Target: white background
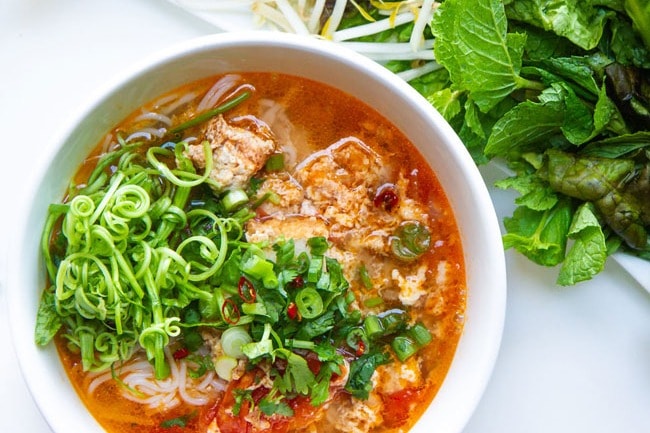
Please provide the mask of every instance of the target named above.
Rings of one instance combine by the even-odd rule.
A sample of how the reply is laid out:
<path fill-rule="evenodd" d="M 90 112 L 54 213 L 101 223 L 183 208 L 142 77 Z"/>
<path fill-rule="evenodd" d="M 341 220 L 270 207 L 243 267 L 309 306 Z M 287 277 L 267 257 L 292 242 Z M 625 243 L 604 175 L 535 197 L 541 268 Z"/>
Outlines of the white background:
<path fill-rule="evenodd" d="M 650 295 L 612 260 L 601 275 L 592 281 L 568 288 L 557 287 L 554 283 L 556 270 L 536 267 L 517 254 L 506 252 L 509 280 L 507 314 L 502 346 L 491 382 L 464 433 L 542 433 L 611 432 L 638 433 L 650 431 Z M 12 203 L 24 199 L 21 186 L 43 162 L 41 155 L 66 119 L 70 118 L 98 87 L 138 59 L 169 44 L 193 37 L 216 32 L 216 28 L 161 0 L 46 1 L 30 0 L 0 0 L 0 175 L 1 277 L 7 276 L 5 238 L 11 231 Z M 3 280 L 0 290 L 0 432 L 51 432 L 35 406 L 23 381 L 8 331 Z M 511 213 L 513 195 L 490 188 L 500 218 Z M 486 181 L 491 184 L 498 172 L 488 167 L 483 170 Z"/>

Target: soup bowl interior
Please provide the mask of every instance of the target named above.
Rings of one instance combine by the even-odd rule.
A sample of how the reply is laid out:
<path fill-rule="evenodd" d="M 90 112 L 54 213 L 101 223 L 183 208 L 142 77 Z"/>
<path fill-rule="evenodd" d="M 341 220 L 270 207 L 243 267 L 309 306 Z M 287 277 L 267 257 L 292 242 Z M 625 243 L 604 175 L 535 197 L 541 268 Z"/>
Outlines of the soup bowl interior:
<path fill-rule="evenodd" d="M 406 83 L 379 65 L 361 56 L 326 42 L 277 33 L 251 33 L 217 35 L 191 40 L 172 47 L 144 61 L 109 83 L 75 116 L 49 149 L 44 168 L 29 186 L 26 203 L 11 244 L 7 294 L 12 335 L 23 374 L 37 404 L 53 430 L 60 433 L 77 431 L 100 432 L 101 428 L 84 407 L 67 378 L 53 344 L 44 349 L 35 346 L 33 335 L 40 293 L 45 284 L 44 266 L 40 253 L 40 235 L 49 203 L 60 201 L 76 169 L 102 136 L 137 107 L 183 84 L 220 73 L 257 71 L 276 72 L 306 77 L 335 87 L 356 97 L 382 114 L 400 129 L 420 151 L 433 169 L 445 191 L 456 217 L 463 244 L 468 290 L 464 330 L 445 381 L 428 409 L 413 428 L 413 432 L 460 432 L 471 415 L 486 386 L 498 352 L 504 319 L 506 286 L 504 257 L 497 218 L 485 185 L 473 161 L 452 129 L 432 107 Z"/>

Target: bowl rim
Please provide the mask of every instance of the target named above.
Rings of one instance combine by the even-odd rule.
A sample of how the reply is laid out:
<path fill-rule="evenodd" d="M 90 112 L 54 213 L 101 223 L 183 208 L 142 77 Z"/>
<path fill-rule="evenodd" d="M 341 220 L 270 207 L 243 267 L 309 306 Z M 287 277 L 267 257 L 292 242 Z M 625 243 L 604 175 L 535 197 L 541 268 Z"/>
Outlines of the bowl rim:
<path fill-rule="evenodd" d="M 502 246 L 498 220 L 486 186 L 470 155 L 451 127 L 433 107 L 408 84 L 380 65 L 357 53 L 324 41 L 279 32 L 257 31 L 243 31 L 217 34 L 192 38 L 159 50 L 119 74 L 98 89 L 74 112 L 50 141 L 36 164 L 35 176 L 30 176 L 26 188 L 25 200 L 21 203 L 19 215 L 30 215 L 35 197 L 47 182 L 47 173 L 51 164 L 63 151 L 70 138 L 91 112 L 100 107 L 111 95 L 136 78 L 151 71 L 172 60 L 203 51 L 210 51 L 228 46 L 266 44 L 296 50 L 305 50 L 365 70 L 413 102 L 416 108 L 431 119 L 448 145 L 453 147 L 454 156 L 462 171 L 471 184 L 483 225 L 491 229 L 485 234 L 488 240 L 487 263 L 478 264 L 488 269 L 485 284 L 493 290 L 480 300 L 487 302 L 489 324 L 485 323 L 480 336 L 482 340 L 480 353 L 471 345 L 476 345 L 477 334 L 468 336 L 469 324 L 474 320 L 471 316 L 467 319 L 450 369 L 432 405 L 436 414 L 443 416 L 451 411 L 454 416 L 441 422 L 440 431 L 460 432 L 468 421 L 485 391 L 498 356 L 505 322 L 506 288 L 505 256 Z M 43 352 L 52 352 L 53 348 L 36 348 L 32 338 L 34 319 L 21 316 L 26 307 L 20 292 L 21 277 L 10 270 L 21 269 L 20 259 L 25 248 L 23 241 L 27 230 L 27 218 L 15 221 L 17 228 L 8 235 L 7 274 L 7 302 L 11 339 L 17 355 L 19 366 L 31 395 L 50 427 L 57 432 L 67 431 L 66 424 L 61 421 L 61 413 L 50 404 L 50 397 L 39 392 L 44 378 L 43 372 L 33 375 L 34 368 L 46 366 Z M 461 391 L 448 388 L 451 379 L 469 382 L 469 387 Z M 466 352 L 481 356 L 470 364 L 458 365 L 459 354 L 467 358 Z M 67 381 L 67 377 L 57 377 L 48 384 L 51 389 Z M 422 425 L 423 417 L 414 426 L 413 431 L 428 427 Z M 470 289 L 468 303 L 474 295 Z M 460 374 L 470 377 L 460 379 Z M 67 388 L 74 392 L 68 382 Z M 466 256 L 466 272 L 468 267 Z"/>

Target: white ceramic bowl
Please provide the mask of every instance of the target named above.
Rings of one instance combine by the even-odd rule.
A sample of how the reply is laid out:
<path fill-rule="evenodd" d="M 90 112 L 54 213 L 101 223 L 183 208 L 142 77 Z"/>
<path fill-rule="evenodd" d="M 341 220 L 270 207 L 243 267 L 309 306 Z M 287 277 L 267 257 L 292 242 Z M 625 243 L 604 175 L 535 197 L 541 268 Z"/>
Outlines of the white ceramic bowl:
<path fill-rule="evenodd" d="M 446 433 L 460 432 L 471 415 L 488 382 L 499 348 L 504 320 L 506 287 L 505 263 L 497 218 L 486 187 L 474 163 L 453 130 L 423 97 L 389 71 L 364 57 L 325 41 L 278 33 L 249 32 L 222 34 L 191 40 L 166 50 L 148 59 L 107 85 L 69 125 L 52 145 L 49 165 L 30 186 L 22 215 L 10 246 L 7 294 L 12 334 L 20 364 L 30 391 L 48 423 L 56 433 L 99 432 L 103 430 L 86 410 L 69 383 L 53 346 L 41 350 L 34 344 L 33 333 L 39 296 L 45 283 L 44 265 L 39 253 L 39 239 L 48 204 L 60 201 L 73 173 L 101 136 L 137 107 L 182 84 L 226 71 L 276 71 L 307 77 L 338 88 L 357 97 L 380 112 L 404 132 L 430 163 L 451 202 L 461 232 L 466 264 L 468 291 L 465 327 L 449 372 L 434 401 L 412 431 Z"/>

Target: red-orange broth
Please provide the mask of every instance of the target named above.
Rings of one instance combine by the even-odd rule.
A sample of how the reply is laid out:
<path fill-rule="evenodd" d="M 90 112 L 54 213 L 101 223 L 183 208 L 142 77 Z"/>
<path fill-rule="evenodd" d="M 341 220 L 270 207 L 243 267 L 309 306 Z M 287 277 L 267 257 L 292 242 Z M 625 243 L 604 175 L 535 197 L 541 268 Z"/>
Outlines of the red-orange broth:
<path fill-rule="evenodd" d="M 277 194 L 275 203 L 268 202 L 256 208 L 256 217 L 248 223 L 249 236 L 256 241 L 270 240 L 277 235 L 304 237 L 306 232 L 325 235 L 341 263 L 356 299 L 353 305 L 365 314 L 399 308 L 410 313 L 411 320 L 423 323 L 434 337 L 432 341 L 403 363 L 397 360 L 378 368 L 373 380 L 374 388 L 368 400 L 356 400 L 340 386 L 324 406 L 314 408 L 305 397 L 291 400 L 292 416 L 259 416 L 252 422 L 232 416 L 233 396 L 231 388 L 261 381 L 258 370 L 249 371 L 229 384 L 220 379 L 202 406 L 181 402 L 171 409 L 152 407 L 124 398 L 129 387 L 122 382 L 108 378 L 89 393 L 89 386 L 98 374 L 83 372 L 78 353 L 69 349 L 68 340 L 59 336 L 56 341 L 60 356 L 71 381 L 89 411 L 108 432 L 117 433 L 237 431 L 382 432 L 406 431 L 414 424 L 435 396 L 450 365 L 462 329 L 466 290 L 462 246 L 452 210 L 436 177 L 421 155 L 400 131 L 374 110 L 348 94 L 310 80 L 273 73 L 243 73 L 227 75 L 232 90 L 243 84 L 253 91 L 249 98 L 222 116 L 227 123 L 250 128 L 250 116 L 267 123 L 278 146 L 276 151 L 285 154 L 283 167 L 278 171 L 259 170 L 254 176 L 258 179 L 271 178 L 260 186 L 258 194 L 271 191 Z M 144 113 L 159 113 L 189 93 L 196 95 L 167 115 L 174 126 L 197 115 L 197 105 L 207 91 L 223 77 L 210 77 L 175 90 L 131 114 L 102 140 L 78 171 L 73 183 L 83 186 L 101 154 L 116 147 L 116 136 L 126 137 L 143 128 L 170 128 L 157 120 L 137 118 Z M 394 259 L 388 248 L 391 234 L 400 223 L 414 218 L 425 224 L 431 235 L 430 249 L 414 262 Z M 183 131 L 184 136 L 204 134 L 202 125 Z M 362 264 L 372 284 L 359 276 Z M 294 187 L 304 195 L 297 206 Z M 113 373 L 119 376 L 121 369 L 116 366 Z M 341 350 L 351 360 L 355 355 Z M 150 143 L 162 144 L 154 136 Z M 176 417 L 181 423 L 169 423 Z"/>

